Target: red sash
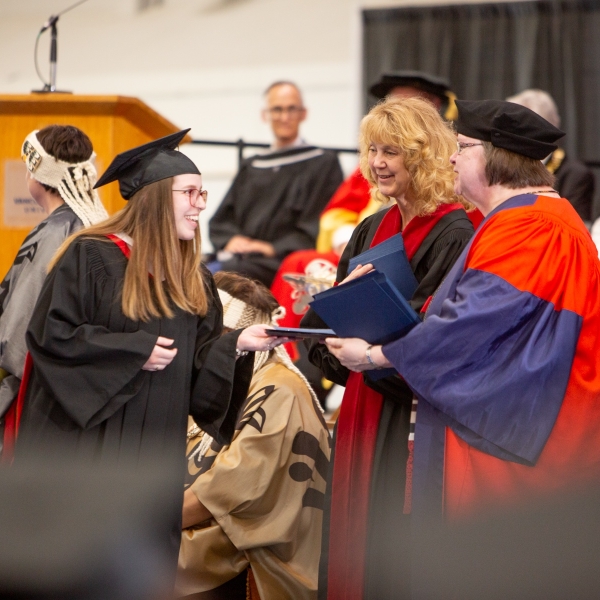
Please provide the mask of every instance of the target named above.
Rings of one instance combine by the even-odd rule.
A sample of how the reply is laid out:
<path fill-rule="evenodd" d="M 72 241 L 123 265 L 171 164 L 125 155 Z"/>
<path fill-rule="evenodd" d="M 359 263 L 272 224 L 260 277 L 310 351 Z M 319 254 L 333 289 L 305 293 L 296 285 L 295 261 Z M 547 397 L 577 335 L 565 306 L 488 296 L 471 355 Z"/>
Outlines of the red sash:
<path fill-rule="evenodd" d="M 131 250 L 126 242 L 116 235 L 112 234 L 108 234 L 105 236 L 115 243 L 121 250 L 127 259 L 130 259 Z"/>
<path fill-rule="evenodd" d="M 383 400 L 381 395 L 365 385 L 362 373 L 351 372 L 346 387 L 337 424 L 334 466 L 333 466 L 328 575 L 328 600 L 359 600 L 363 598 L 369 502 L 373 461 Z M 445 204 L 440 206 L 434 214 L 412 219 L 402 233 L 407 256 L 410 261 L 424 240 L 439 220 L 451 211 L 464 208 L 459 204 Z M 381 222 L 371 244 L 371 248 L 401 231 L 401 214 L 396 204 L 387 213 Z M 398 511 L 402 510 L 404 498 L 398 498 Z"/>
<path fill-rule="evenodd" d="M 11 464 L 14 457 L 14 450 L 18 433 L 24 402 L 27 386 L 33 366 L 33 362 L 30 353 L 27 351 L 23 374 L 17 397 L 11 404 L 5 415 L 4 436 L 3 440 L 2 463 L 6 463 Z"/>

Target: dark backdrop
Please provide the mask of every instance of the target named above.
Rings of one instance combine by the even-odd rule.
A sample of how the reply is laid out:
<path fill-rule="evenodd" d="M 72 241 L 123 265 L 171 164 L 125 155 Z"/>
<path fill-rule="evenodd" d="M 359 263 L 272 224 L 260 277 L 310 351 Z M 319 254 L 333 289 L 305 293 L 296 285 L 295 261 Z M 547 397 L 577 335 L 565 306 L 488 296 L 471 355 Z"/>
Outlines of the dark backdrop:
<path fill-rule="evenodd" d="M 471 100 L 491 98 L 502 99 L 528 88 L 538 88 L 548 91 L 556 101 L 562 119 L 561 127 L 568 134 L 561 143 L 570 154 L 596 167 L 596 196 L 594 218 L 600 213 L 600 100 L 600 0 L 543 0 L 535 1 L 432 7 L 363 10 L 363 83 L 366 109 L 375 101 L 367 92 L 382 72 L 399 69 L 415 69 L 446 77 L 459 98 Z"/>

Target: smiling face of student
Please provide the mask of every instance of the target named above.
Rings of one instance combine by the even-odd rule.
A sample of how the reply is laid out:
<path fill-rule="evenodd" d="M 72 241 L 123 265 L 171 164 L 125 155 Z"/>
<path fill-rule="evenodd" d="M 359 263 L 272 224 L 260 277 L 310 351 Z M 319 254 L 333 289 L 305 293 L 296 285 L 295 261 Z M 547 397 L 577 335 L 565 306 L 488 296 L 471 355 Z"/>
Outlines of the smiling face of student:
<path fill-rule="evenodd" d="M 200 192 L 202 191 L 202 179 L 201 175 L 195 174 L 185 174 L 173 176 L 172 193 L 174 212 L 174 217 L 177 234 L 180 240 L 190 240 L 194 239 L 196 230 L 199 225 L 198 221 L 200 212 L 206 208 L 206 200 Z"/>

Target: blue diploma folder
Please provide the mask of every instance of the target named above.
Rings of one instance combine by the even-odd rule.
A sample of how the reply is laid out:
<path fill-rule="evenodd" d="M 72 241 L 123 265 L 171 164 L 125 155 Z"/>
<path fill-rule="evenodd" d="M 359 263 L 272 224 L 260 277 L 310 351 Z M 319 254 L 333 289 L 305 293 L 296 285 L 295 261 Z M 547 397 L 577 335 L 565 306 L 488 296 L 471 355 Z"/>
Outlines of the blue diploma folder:
<path fill-rule="evenodd" d="M 315 295 L 311 307 L 340 338 L 357 337 L 365 340 L 372 344 L 383 344 L 403 336 L 419 322 L 420 318 L 384 273 L 374 271 L 364 276 Z M 392 368 L 367 372 L 370 379 L 379 379 L 396 373 Z"/>
<path fill-rule="evenodd" d="M 386 275 L 394 286 L 407 300 L 411 299 L 417 287 L 418 283 L 410 266 L 403 243 L 402 233 L 398 233 L 383 242 L 350 259 L 348 271 L 349 273 L 359 265 L 373 264 L 374 269 Z"/>

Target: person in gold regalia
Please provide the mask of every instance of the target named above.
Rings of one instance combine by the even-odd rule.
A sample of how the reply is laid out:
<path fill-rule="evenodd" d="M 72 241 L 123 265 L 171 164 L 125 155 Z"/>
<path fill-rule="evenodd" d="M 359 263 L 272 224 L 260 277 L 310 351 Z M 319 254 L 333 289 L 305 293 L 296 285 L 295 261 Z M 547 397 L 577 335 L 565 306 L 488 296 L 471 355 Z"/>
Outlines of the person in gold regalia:
<path fill-rule="evenodd" d="M 302 600 L 316 598 L 325 483 L 330 451 L 330 436 L 316 397 L 306 380 L 294 366 L 282 347 L 268 352 L 256 352 L 254 372 L 247 399 L 239 411 L 232 442 L 227 445 L 220 444 L 190 420 L 187 451 L 187 477 L 183 513 L 183 529 L 176 589 L 177 596 L 192 599 L 246 599 L 247 590 L 252 590 L 252 598 Z M 235 330 L 250 324 L 269 324 L 276 322 L 281 310 L 271 293 L 262 284 L 233 273 L 221 272 L 214 275 L 224 311 L 224 330 Z"/>

